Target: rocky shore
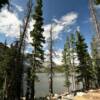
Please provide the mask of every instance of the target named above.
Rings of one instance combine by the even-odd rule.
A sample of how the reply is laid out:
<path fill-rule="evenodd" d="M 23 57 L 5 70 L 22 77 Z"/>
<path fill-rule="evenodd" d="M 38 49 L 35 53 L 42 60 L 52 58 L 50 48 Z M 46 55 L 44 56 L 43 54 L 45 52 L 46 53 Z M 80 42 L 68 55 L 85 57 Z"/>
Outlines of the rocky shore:
<path fill-rule="evenodd" d="M 34 100 L 100 100 L 100 89 L 95 89 L 97 90 L 91 90 L 83 92 L 78 91 L 69 93 L 68 92 L 61 94 L 54 94 L 54 96 L 50 97 L 51 96 L 41 97 Z M 24 98 L 22 98 L 22 100 L 27 100 Z"/>
<path fill-rule="evenodd" d="M 51 99 L 48 97 L 47 96 L 47 100 L 100 100 L 100 89 L 96 89 L 98 90 L 91 90 L 84 92 L 68 93 L 66 93 L 59 95 L 60 94 L 55 94 Z M 46 100 L 46 99 L 45 98 L 45 100 Z"/>

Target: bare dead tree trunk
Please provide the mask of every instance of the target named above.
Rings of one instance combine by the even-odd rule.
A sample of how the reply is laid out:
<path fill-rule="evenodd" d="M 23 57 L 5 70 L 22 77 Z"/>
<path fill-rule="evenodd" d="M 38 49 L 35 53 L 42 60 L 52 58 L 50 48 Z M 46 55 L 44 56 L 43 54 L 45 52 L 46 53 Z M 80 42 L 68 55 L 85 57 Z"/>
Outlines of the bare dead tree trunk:
<path fill-rule="evenodd" d="M 22 91 L 22 78 L 24 65 L 23 64 L 23 53 L 25 46 L 25 41 L 27 30 L 29 24 L 32 8 L 32 0 L 29 0 L 27 6 L 26 20 L 23 26 L 23 30 L 22 35 L 20 32 L 21 36 L 20 34 L 20 39 L 18 43 L 18 47 L 16 48 L 17 50 L 17 57 L 16 55 L 17 59 L 16 57 L 17 61 L 16 59 L 17 63 L 15 63 L 15 68 L 16 66 L 15 70 L 16 68 L 15 73 L 15 77 L 16 83 L 13 83 L 16 85 L 14 85 L 16 89 L 16 93 L 14 98 L 16 98 L 13 100 L 20 100 L 21 95 L 23 94 Z M 13 92 L 12 95 L 13 97 Z"/>
<path fill-rule="evenodd" d="M 73 88 L 74 92 L 76 88 L 75 79 L 75 66 L 74 59 L 75 61 L 74 56 L 74 52 L 72 56 L 73 57 L 72 60 L 72 73 L 73 71 L 72 75 L 72 79 L 73 83 L 72 82 L 73 86 Z"/>
<path fill-rule="evenodd" d="M 96 32 L 98 40 L 100 40 L 100 29 L 99 24 L 97 20 L 96 13 L 94 6 L 94 0 L 89 0 L 89 3 L 90 11 L 93 23 L 95 27 Z"/>
<path fill-rule="evenodd" d="M 19 52 L 21 52 L 23 45 L 23 44 L 26 34 L 29 23 L 32 10 L 32 0 L 29 0 L 27 5 L 28 11 L 27 9 L 26 19 L 23 29 L 23 31 L 21 35 L 20 43 L 19 48 Z"/>
<path fill-rule="evenodd" d="M 49 84 L 49 90 L 51 96 L 53 93 L 53 59 L 52 61 L 53 57 L 53 52 L 52 43 L 53 45 L 52 40 L 52 26 L 51 24 L 50 35 L 50 51 L 49 49 L 50 53 L 50 71 Z"/>

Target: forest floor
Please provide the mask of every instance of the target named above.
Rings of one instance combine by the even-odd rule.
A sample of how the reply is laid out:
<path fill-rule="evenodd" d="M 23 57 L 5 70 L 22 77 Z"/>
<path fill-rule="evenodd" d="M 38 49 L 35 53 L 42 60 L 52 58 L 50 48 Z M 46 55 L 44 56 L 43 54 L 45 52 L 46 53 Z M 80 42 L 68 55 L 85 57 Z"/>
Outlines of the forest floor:
<path fill-rule="evenodd" d="M 96 90 L 90 90 L 86 93 L 83 93 L 85 94 L 78 96 L 80 95 L 75 96 L 73 100 L 100 100 L 100 89 Z"/>

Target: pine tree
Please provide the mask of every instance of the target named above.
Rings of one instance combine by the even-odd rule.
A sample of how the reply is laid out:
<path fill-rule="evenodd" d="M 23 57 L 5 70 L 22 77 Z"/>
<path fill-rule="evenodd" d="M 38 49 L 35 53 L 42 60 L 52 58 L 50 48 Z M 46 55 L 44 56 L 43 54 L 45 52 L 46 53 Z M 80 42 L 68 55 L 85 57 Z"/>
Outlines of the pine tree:
<path fill-rule="evenodd" d="M 96 88 L 100 87 L 100 73 L 99 75 L 100 71 L 100 64 L 98 63 L 99 61 L 99 54 L 97 49 L 95 37 L 94 39 L 93 37 L 91 45 L 91 49 L 92 53 L 91 51 L 92 58 L 92 62 L 94 71 L 95 76 L 94 74 L 95 78 L 95 86 Z"/>
<path fill-rule="evenodd" d="M 31 72 L 33 59 L 32 58 L 32 54 L 29 54 L 29 52 L 26 56 L 26 61 L 28 64 L 29 65 L 26 64 L 27 67 L 26 71 L 27 69 L 27 83 L 26 96 L 26 100 L 30 100 L 31 90 Z"/>
<path fill-rule="evenodd" d="M 70 37 L 70 52 L 71 64 L 72 78 L 73 90 L 75 90 L 75 65 L 76 51 L 76 43 L 74 34 L 71 34 Z"/>
<path fill-rule="evenodd" d="M 2 51 L 3 57 L 3 58 L 0 56 L 1 61 L 0 64 L 2 68 L 3 66 L 3 70 L 1 69 L 3 73 L 2 75 L 3 81 L 2 79 L 3 85 L 3 99 L 11 100 L 12 98 L 14 100 L 16 95 L 16 89 L 17 91 L 16 86 L 16 84 L 15 86 L 16 82 L 15 79 L 16 81 L 15 67 L 16 69 L 15 65 L 17 66 L 16 62 L 15 64 L 16 61 L 16 56 L 17 52 L 16 54 L 16 49 L 14 45 L 9 48 L 5 45 L 7 44 L 5 42 L 3 53 Z"/>
<path fill-rule="evenodd" d="M 65 81 L 65 85 L 67 88 L 67 89 L 69 93 L 70 82 L 69 77 L 70 79 L 70 68 L 71 64 L 70 59 L 70 48 L 69 37 L 67 37 L 66 40 L 66 42 L 64 46 L 63 55 L 63 60 L 65 72 L 65 79 L 66 77 Z"/>
<path fill-rule="evenodd" d="M 95 1 L 97 5 L 100 4 L 100 0 L 95 0 Z"/>
<path fill-rule="evenodd" d="M 83 84 L 83 89 L 85 89 L 85 90 L 90 88 L 90 82 L 93 78 L 92 74 L 93 76 L 92 72 L 93 74 L 92 70 L 93 72 L 91 62 L 89 54 L 87 50 L 88 47 L 84 41 L 85 41 L 85 40 L 79 32 L 78 31 L 76 32 L 77 36 L 77 40 L 76 44 L 77 54 L 79 62 L 79 64 L 77 68 L 78 76 L 77 75 L 77 80 L 82 82 Z"/>
<path fill-rule="evenodd" d="M 30 73 L 31 69 L 32 68 L 28 68 L 27 71 L 27 85 L 26 96 L 26 100 L 30 100 L 30 89 L 31 87 L 30 78 L 31 74 L 30 76 L 31 72 Z"/>
<path fill-rule="evenodd" d="M 5 4 L 9 4 L 9 0 L 0 0 L 0 10 Z"/>
<path fill-rule="evenodd" d="M 28 25 L 29 21 L 30 21 L 30 17 L 32 9 L 32 0 L 29 0 L 28 3 L 26 19 L 26 23 L 25 21 L 24 25 L 25 23 L 22 34 L 20 35 L 20 39 L 14 43 L 10 45 L 12 46 L 8 49 L 10 50 L 5 51 L 7 50 L 5 48 L 4 53 L 6 53 L 8 54 L 4 56 L 6 56 L 5 59 L 6 57 L 5 62 L 6 60 L 4 67 L 5 65 L 4 69 L 7 65 L 7 68 L 3 71 L 5 71 L 5 76 L 6 74 L 4 81 L 4 98 L 5 96 L 7 100 L 20 100 L 20 99 L 22 92 L 22 78 L 23 70 L 24 64 L 23 66 L 24 59 L 24 55 L 23 51 L 24 53 L 25 42 L 25 38 Z M 2 0 L 3 3 L 8 0 Z M 3 61 L 2 62 L 3 64 Z"/>
<path fill-rule="evenodd" d="M 8 53 L 10 58 L 9 61 L 9 63 L 7 71 L 7 75 L 6 88 L 7 100 L 11 100 L 11 99 L 15 100 L 16 98 L 16 100 L 20 99 L 20 95 L 19 97 L 20 93 L 20 89 L 19 91 L 20 85 L 19 76 L 20 76 L 19 72 L 20 68 L 19 69 L 20 64 L 19 66 L 19 61 L 18 46 L 18 41 L 14 42 L 16 43 L 11 44 L 11 47 L 9 53 Z"/>
<path fill-rule="evenodd" d="M 42 63 L 44 59 L 44 54 L 43 45 L 41 44 L 45 43 L 45 40 L 42 34 L 44 30 L 42 27 L 43 25 L 42 10 L 42 5 L 43 7 L 42 2 L 42 0 L 36 0 L 35 12 L 34 13 L 33 18 L 35 21 L 34 28 L 32 32 L 31 30 L 31 35 L 33 42 L 32 44 L 33 48 L 33 61 L 31 73 L 31 83 L 32 81 L 31 86 L 32 84 L 31 89 L 32 89 L 31 94 L 31 100 L 34 100 L 35 92 L 35 82 L 36 70 L 41 68 L 42 67 Z"/>
<path fill-rule="evenodd" d="M 8 69 L 8 65 L 9 59 L 8 52 L 9 48 L 7 46 L 5 42 L 5 44 L 1 43 L 0 44 L 0 99 L 3 99 L 5 95 L 5 84 L 6 86 L 5 80 L 7 79 L 6 75 L 7 76 L 6 70 Z"/>

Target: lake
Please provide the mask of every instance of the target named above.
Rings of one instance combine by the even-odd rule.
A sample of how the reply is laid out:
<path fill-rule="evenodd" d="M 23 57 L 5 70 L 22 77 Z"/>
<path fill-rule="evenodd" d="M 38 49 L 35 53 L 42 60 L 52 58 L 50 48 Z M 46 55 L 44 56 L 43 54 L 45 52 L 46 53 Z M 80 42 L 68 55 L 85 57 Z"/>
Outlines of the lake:
<path fill-rule="evenodd" d="M 36 93 L 36 97 L 45 96 L 49 94 L 49 83 L 48 78 L 49 78 L 47 73 L 40 73 L 42 74 L 38 74 L 38 75 L 40 82 L 36 82 L 35 89 Z M 53 85 L 54 93 L 61 93 L 65 90 L 64 83 L 65 79 L 64 74 L 60 73 L 56 73 L 53 78 Z"/>
<path fill-rule="evenodd" d="M 49 77 L 47 73 L 38 73 L 37 76 L 38 74 L 39 82 L 36 82 L 35 85 L 35 93 L 36 91 L 35 96 L 38 97 L 45 96 L 49 94 L 49 79 L 48 81 Z M 65 77 L 64 73 L 56 73 L 55 75 L 54 73 L 53 81 L 53 85 L 54 93 L 56 93 L 60 94 L 67 90 L 64 86 L 65 82 Z M 70 89 L 71 91 L 73 87 L 73 83 L 70 87 Z M 70 82 L 72 79 L 73 78 L 70 78 Z"/>

